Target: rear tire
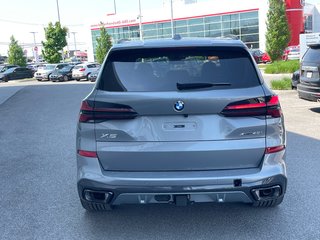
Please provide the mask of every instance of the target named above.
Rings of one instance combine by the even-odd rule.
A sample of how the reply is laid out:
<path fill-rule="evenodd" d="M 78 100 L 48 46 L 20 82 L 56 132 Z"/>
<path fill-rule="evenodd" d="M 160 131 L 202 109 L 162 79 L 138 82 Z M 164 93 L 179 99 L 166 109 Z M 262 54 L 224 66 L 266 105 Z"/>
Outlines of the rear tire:
<path fill-rule="evenodd" d="M 253 207 L 273 207 L 277 206 L 281 204 L 284 198 L 284 196 L 282 196 L 280 197 L 272 200 L 258 201 L 253 203 Z"/>
<path fill-rule="evenodd" d="M 86 80 L 89 81 L 89 77 L 90 73 L 88 73 L 86 77 Z"/>
<path fill-rule="evenodd" d="M 110 211 L 114 208 L 111 205 L 103 203 L 96 203 L 90 202 L 80 199 L 82 207 L 88 211 L 93 212 L 101 212 Z"/>
<path fill-rule="evenodd" d="M 63 78 L 63 81 L 68 81 L 69 79 L 67 75 L 66 74 Z"/>

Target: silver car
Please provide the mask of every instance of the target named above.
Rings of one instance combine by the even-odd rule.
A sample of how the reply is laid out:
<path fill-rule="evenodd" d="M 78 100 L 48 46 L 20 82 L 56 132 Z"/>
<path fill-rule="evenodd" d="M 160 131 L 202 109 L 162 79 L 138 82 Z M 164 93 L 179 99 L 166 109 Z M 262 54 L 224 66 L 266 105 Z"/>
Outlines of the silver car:
<path fill-rule="evenodd" d="M 183 206 L 193 203 L 212 202 L 216 203 L 239 202 L 263 207 L 276 206 L 283 201 L 287 183 L 285 160 L 286 137 L 283 117 L 278 97 L 265 84 L 255 63 L 246 46 L 240 40 L 226 39 L 178 39 L 152 40 L 141 42 L 127 42 L 113 46 L 105 60 L 93 91 L 82 101 L 76 137 L 78 178 L 77 184 L 80 201 L 85 209 L 93 211 L 109 210 L 114 206 L 124 204 L 144 204 L 167 203 Z"/>

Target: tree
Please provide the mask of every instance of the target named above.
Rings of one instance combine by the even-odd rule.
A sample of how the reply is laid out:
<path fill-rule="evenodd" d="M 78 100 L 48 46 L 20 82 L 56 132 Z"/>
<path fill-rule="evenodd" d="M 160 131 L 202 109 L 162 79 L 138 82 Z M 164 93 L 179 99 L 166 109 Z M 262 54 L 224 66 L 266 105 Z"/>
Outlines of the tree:
<path fill-rule="evenodd" d="M 47 28 L 44 28 L 46 41 L 44 42 L 42 41 L 43 48 L 42 53 L 44 59 L 49 63 L 59 63 L 62 58 L 63 49 L 67 44 L 66 36 L 68 31 L 69 30 L 65 27 L 62 28 L 60 23 L 56 22 L 54 26 L 50 21 Z"/>
<path fill-rule="evenodd" d="M 111 38 L 107 31 L 106 30 L 103 23 L 101 21 L 100 23 L 100 36 L 96 38 L 97 42 L 96 55 L 97 62 L 101 64 L 104 60 L 105 57 L 109 50 L 112 46 Z"/>
<path fill-rule="evenodd" d="M 10 42 L 8 54 L 8 63 L 10 64 L 22 66 L 26 66 L 26 58 L 24 55 L 24 53 L 22 47 L 19 45 L 17 40 L 15 40 L 14 36 L 11 36 L 10 38 Z"/>
<path fill-rule="evenodd" d="M 280 58 L 284 50 L 287 46 L 289 42 L 290 38 L 290 32 L 288 23 L 285 12 L 285 5 L 283 0 L 269 0 L 269 10 L 267 16 L 267 22 L 266 45 L 266 50 L 270 56 L 272 61 L 276 60 Z"/>

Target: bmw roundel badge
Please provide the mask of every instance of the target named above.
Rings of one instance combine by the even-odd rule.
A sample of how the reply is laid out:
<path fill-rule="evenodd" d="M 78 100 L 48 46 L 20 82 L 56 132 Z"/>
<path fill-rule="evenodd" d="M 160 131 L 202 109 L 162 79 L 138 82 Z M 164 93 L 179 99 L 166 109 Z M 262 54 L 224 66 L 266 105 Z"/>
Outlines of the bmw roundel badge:
<path fill-rule="evenodd" d="M 177 101 L 174 105 L 174 109 L 179 112 L 183 110 L 184 108 L 184 102 L 179 100 L 180 101 Z"/>

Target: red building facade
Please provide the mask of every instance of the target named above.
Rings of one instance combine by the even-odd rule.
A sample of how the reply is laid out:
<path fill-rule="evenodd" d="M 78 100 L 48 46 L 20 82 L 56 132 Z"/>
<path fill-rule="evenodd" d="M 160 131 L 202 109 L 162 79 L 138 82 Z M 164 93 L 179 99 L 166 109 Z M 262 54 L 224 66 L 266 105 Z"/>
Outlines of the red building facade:
<path fill-rule="evenodd" d="M 286 8 L 286 13 L 291 33 L 291 38 L 288 46 L 299 45 L 299 35 L 304 32 L 304 21 L 303 14 L 304 0 L 285 0 Z"/>

